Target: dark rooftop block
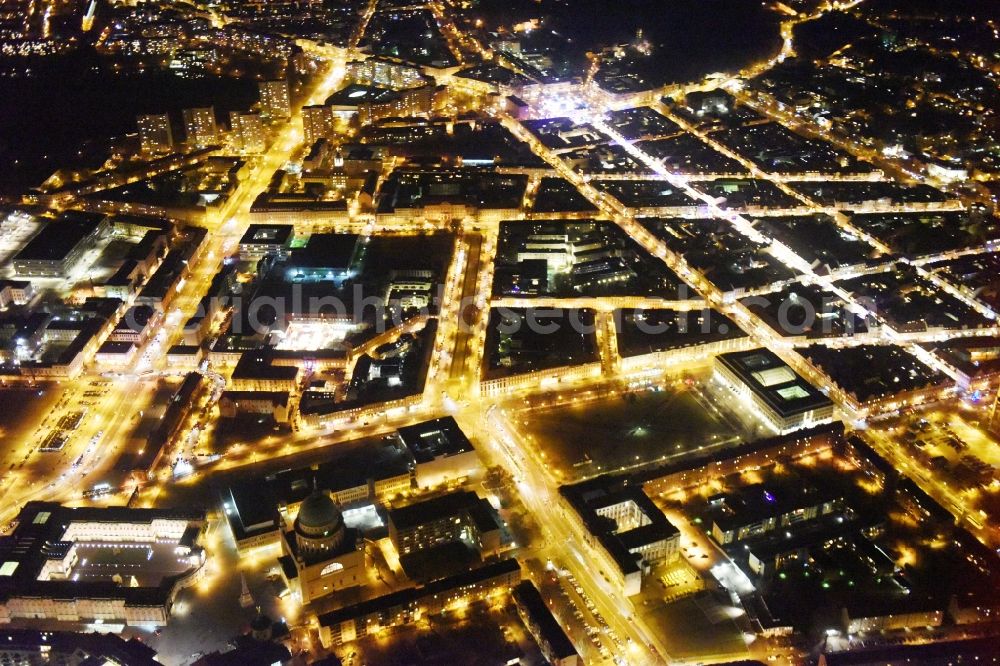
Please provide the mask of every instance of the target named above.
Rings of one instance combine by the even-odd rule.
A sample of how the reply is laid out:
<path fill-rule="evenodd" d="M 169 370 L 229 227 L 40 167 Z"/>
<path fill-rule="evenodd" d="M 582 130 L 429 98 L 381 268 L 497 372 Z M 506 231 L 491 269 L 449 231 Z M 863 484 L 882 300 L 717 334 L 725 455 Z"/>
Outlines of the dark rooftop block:
<path fill-rule="evenodd" d="M 325 106 L 358 106 L 363 103 L 382 103 L 394 100 L 400 96 L 399 92 L 391 89 L 357 84 L 352 83 L 329 96 L 325 102 Z"/>
<path fill-rule="evenodd" d="M 239 244 L 284 244 L 289 241 L 294 231 L 293 225 L 275 224 L 277 225 L 251 224 L 241 239 Z"/>
<path fill-rule="evenodd" d="M 390 510 L 389 515 L 390 522 L 398 529 L 404 530 L 443 518 L 455 516 L 470 510 L 479 503 L 484 501 L 471 491 L 459 491 L 450 493 L 431 499 Z"/>
<path fill-rule="evenodd" d="M 813 345 L 802 350 L 803 355 L 815 366 L 830 377 L 845 392 L 852 394 L 862 403 L 903 393 L 942 385 L 948 381 L 948 377 L 928 366 L 898 345 L 863 345 L 834 349 L 819 345 Z"/>
<path fill-rule="evenodd" d="M 289 264 L 294 267 L 327 267 L 346 268 L 350 267 L 358 252 L 360 236 L 356 234 L 340 233 L 316 233 L 311 235 L 303 248 L 294 251 Z"/>
<path fill-rule="evenodd" d="M 927 666 L 939 666 L 958 663 L 992 663 L 996 658 L 998 651 L 997 639 L 993 636 L 960 640 L 956 640 L 915 645 L 887 645 L 849 651 L 821 654 L 820 659 L 820 666 L 884 666 L 888 664 L 921 664 Z"/>
<path fill-rule="evenodd" d="M 615 318 L 619 353 L 626 357 L 689 347 L 744 337 L 745 333 L 726 316 L 715 310 L 693 310 L 687 311 L 636 309 L 615 311 Z"/>
<path fill-rule="evenodd" d="M 399 437 L 418 463 L 431 461 L 438 457 L 458 454 L 474 450 L 472 445 L 452 416 L 437 419 L 410 426 L 399 428 L 398 433 Z"/>
<path fill-rule="evenodd" d="M 716 361 L 726 367 L 743 382 L 770 407 L 784 418 L 829 406 L 832 402 L 824 395 L 795 372 L 773 352 L 767 349 L 762 348 L 743 352 L 735 352 L 719 355 Z"/>
<path fill-rule="evenodd" d="M 15 257 L 15 261 L 62 261 L 82 242 L 97 229 L 105 216 L 79 213 L 71 215 L 66 213 L 57 220 L 48 223 Z"/>

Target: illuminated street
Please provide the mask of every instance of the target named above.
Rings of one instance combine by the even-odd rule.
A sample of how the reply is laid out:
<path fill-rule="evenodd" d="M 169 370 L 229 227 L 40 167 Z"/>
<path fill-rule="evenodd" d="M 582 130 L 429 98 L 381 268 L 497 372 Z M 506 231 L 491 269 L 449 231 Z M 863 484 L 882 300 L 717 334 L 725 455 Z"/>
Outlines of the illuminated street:
<path fill-rule="evenodd" d="M 4 442 L 0 455 L 0 663 L 8 641 L 47 651 L 29 630 L 64 632 L 69 646 L 92 630 L 147 644 L 161 664 L 386 663 L 417 654 L 433 663 L 700 664 L 747 660 L 783 663 L 923 663 L 935 649 L 956 662 L 989 654 L 1000 586 L 1000 300 L 998 294 L 997 22 L 864 0 L 689 8 L 638 3 L 632 15 L 594 1 L 575 9 L 547 0 L 521 7 L 451 2 L 226 3 L 69 4 L 10 0 L 0 14 L 0 96 L 12 93 L 2 79 L 71 78 L 63 60 L 84 52 L 126 118 L 43 141 L 0 143 L 0 173 L 11 172 L 0 198 L 0 328 Z"/>

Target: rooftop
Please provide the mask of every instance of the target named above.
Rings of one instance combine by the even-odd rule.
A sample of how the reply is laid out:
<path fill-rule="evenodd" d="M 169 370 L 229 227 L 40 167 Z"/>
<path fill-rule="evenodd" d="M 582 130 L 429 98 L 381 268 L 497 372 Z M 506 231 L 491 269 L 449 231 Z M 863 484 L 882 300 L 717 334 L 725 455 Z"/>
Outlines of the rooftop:
<path fill-rule="evenodd" d="M 405 530 L 444 518 L 456 516 L 470 511 L 484 500 L 471 491 L 458 491 L 420 502 L 389 510 L 389 521 L 398 529 Z"/>
<path fill-rule="evenodd" d="M 761 348 L 754 350 L 723 354 L 717 357 L 716 362 L 721 364 L 732 372 L 751 388 L 754 393 L 776 412 L 784 417 L 814 410 L 832 404 L 830 400 L 793 370 L 775 354 L 768 349 Z"/>
<path fill-rule="evenodd" d="M 58 219 L 50 222 L 15 255 L 15 260 L 28 261 L 62 261 L 82 242 L 97 229 L 98 225 L 103 221 L 104 216 L 93 214 L 65 214 Z"/>
<path fill-rule="evenodd" d="M 359 248 L 360 236 L 356 234 L 342 233 L 314 233 L 309 238 L 305 246 L 294 251 L 288 265 L 295 267 L 318 267 L 349 268 L 355 258 Z"/>
<path fill-rule="evenodd" d="M 259 224 L 251 224 L 241 239 L 239 244 L 284 244 L 289 241 L 294 232 L 294 226 L 282 224 L 269 225 Z"/>
<path fill-rule="evenodd" d="M 575 647 L 549 609 L 540 593 L 532 582 L 525 580 L 515 587 L 513 595 L 516 602 L 524 608 L 533 623 L 537 625 L 543 640 L 548 643 L 555 657 L 560 659 L 577 654 Z"/>
<path fill-rule="evenodd" d="M 641 485 L 631 485 L 627 477 L 615 477 L 604 475 L 575 484 L 560 486 L 559 492 L 578 514 L 589 532 L 594 535 L 618 565 L 624 575 L 638 570 L 637 556 L 631 551 L 644 545 L 679 535 L 679 531 L 645 493 Z M 598 509 L 623 502 L 633 502 L 649 522 L 644 525 L 623 531 L 618 531 L 618 525 L 597 514 Z"/>
<path fill-rule="evenodd" d="M 358 106 L 363 103 L 381 103 L 391 101 L 399 97 L 400 93 L 392 89 L 362 85 L 353 83 L 329 96 L 325 102 L 325 106 Z"/>
<path fill-rule="evenodd" d="M 460 454 L 474 450 L 471 443 L 462 431 L 453 417 L 448 416 L 418 424 L 399 428 L 398 435 L 418 463 L 429 462 L 437 458 Z"/>
<path fill-rule="evenodd" d="M 154 552 L 162 543 L 142 540 L 120 540 L 115 543 L 136 543 L 146 547 L 152 555 L 142 551 L 142 559 L 130 570 L 127 556 L 110 558 L 99 570 L 92 572 L 94 566 L 102 566 L 97 560 L 89 564 L 85 556 L 73 571 L 80 575 L 72 580 L 40 579 L 46 562 L 53 559 L 63 559 L 72 546 L 94 551 L 92 559 L 98 560 L 103 549 L 99 537 L 66 541 L 66 536 L 72 525 L 81 523 L 149 525 L 159 520 L 186 521 L 190 526 L 204 524 L 205 511 L 193 509 L 141 509 L 122 506 L 108 507 L 65 507 L 54 502 L 28 502 L 18 515 L 17 526 L 11 535 L 0 539 L 0 600 L 19 595 L 62 598 L 124 598 L 126 605 L 160 605 L 166 602 L 174 581 L 189 565 L 178 561 L 172 546 L 162 552 Z M 137 587 L 121 585 L 111 580 L 111 574 L 127 572 L 132 576 L 148 579 Z M 188 533 L 187 529 L 177 543 L 181 543 Z M 148 569 L 149 576 L 142 575 Z"/>

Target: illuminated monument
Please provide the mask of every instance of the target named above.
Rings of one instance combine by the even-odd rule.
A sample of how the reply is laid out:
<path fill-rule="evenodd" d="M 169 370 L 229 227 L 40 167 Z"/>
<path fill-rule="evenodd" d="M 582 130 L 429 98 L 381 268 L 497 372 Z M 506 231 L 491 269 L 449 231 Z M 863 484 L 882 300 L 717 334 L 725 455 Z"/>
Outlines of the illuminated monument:
<path fill-rule="evenodd" d="M 301 504 L 290 530 L 286 524 L 282 525 L 282 555 L 279 560 L 283 575 L 290 589 L 299 594 L 303 603 L 307 603 L 315 599 L 334 592 L 364 583 L 364 555 L 357 530 L 346 526 L 340 509 L 326 491 L 315 490 Z"/>

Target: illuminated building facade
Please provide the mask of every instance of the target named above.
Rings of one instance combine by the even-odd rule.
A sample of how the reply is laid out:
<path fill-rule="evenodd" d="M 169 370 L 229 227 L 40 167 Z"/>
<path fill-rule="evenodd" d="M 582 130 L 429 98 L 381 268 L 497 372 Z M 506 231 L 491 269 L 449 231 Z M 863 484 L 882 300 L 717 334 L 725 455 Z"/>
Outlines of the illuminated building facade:
<path fill-rule="evenodd" d="M 386 628 L 405 625 L 417 621 L 423 617 L 440 613 L 452 607 L 457 607 L 482 598 L 496 592 L 509 589 L 518 584 L 522 578 L 520 566 L 516 559 L 506 559 L 450 577 L 439 579 L 421 587 L 405 589 L 336 610 L 319 616 L 320 638 L 324 646 L 341 645 L 377 633 Z"/>
<path fill-rule="evenodd" d="M 418 67 L 379 57 L 371 57 L 364 60 L 352 61 L 347 64 L 347 78 L 353 82 L 362 85 L 398 89 L 418 87 L 427 83 L 427 79 Z"/>
<path fill-rule="evenodd" d="M 303 604 L 336 591 L 360 585 L 365 582 L 364 563 L 364 554 L 357 530 L 346 526 L 340 509 L 327 492 L 316 490 L 302 502 L 290 530 L 286 522 L 282 521 L 282 556 L 278 559 L 282 574 L 289 587 L 300 596 Z"/>
<path fill-rule="evenodd" d="M 459 491 L 389 511 L 389 535 L 400 556 L 452 542 L 462 541 L 473 546 L 483 554 L 490 554 L 498 551 L 501 544 L 501 529 L 487 500 L 479 498 L 473 491 Z"/>
<path fill-rule="evenodd" d="M 332 110 L 329 106 L 321 105 L 311 105 L 302 108 L 303 136 L 306 145 L 311 146 L 317 141 L 322 138 L 326 138 L 332 135 L 334 128 L 334 118 Z"/>
<path fill-rule="evenodd" d="M 166 625 L 178 591 L 198 580 L 207 556 L 198 543 L 205 525 L 205 512 L 188 510 L 109 508 L 70 508 L 47 502 L 29 502 L 18 516 L 18 526 L 10 537 L 0 542 L 0 624 L 21 620 L 54 620 L 81 624 Z"/>
<path fill-rule="evenodd" d="M 403 90 L 364 86 L 352 84 L 331 96 L 326 101 L 334 116 L 346 120 L 357 114 L 359 122 L 363 125 L 368 124 L 382 118 L 420 116 L 429 114 L 434 106 L 437 88 L 432 84 Z"/>
<path fill-rule="evenodd" d="M 750 402 L 764 418 L 778 433 L 783 434 L 830 420 L 833 416 L 834 403 L 794 371 L 770 350 L 757 349 L 744 352 L 735 352 L 718 355 L 715 360 L 715 373 L 739 395 Z"/>
<path fill-rule="evenodd" d="M 171 151 L 173 146 L 173 136 L 169 116 L 165 114 L 138 115 L 137 121 L 141 150 L 149 154 L 167 152 Z"/>
<path fill-rule="evenodd" d="M 680 548 L 680 532 L 665 516 L 640 487 L 623 485 L 619 480 L 599 477 L 579 483 L 560 487 L 566 515 L 579 522 L 589 543 L 600 557 L 599 564 L 626 596 L 633 596 L 641 591 L 643 579 L 650 573 L 653 564 L 668 561 L 676 556 Z"/>
<path fill-rule="evenodd" d="M 14 256 L 13 263 L 14 271 L 19 277 L 65 277 L 83 256 L 105 232 L 108 226 L 106 216 L 99 214 L 66 211 L 56 220 L 49 223 Z"/>
<path fill-rule="evenodd" d="M 289 87 L 285 79 L 261 81 L 259 87 L 261 113 L 264 117 L 275 119 L 288 118 L 291 114 L 291 107 Z"/>
<path fill-rule="evenodd" d="M 230 122 L 232 133 L 233 145 L 244 154 L 258 154 L 263 153 L 266 147 L 266 137 L 261 115 L 257 113 L 248 113 L 230 112 Z"/>
<path fill-rule="evenodd" d="M 218 143 L 218 130 L 216 122 L 214 107 L 184 109 L 182 113 L 186 138 L 189 143 L 201 149 Z"/>

